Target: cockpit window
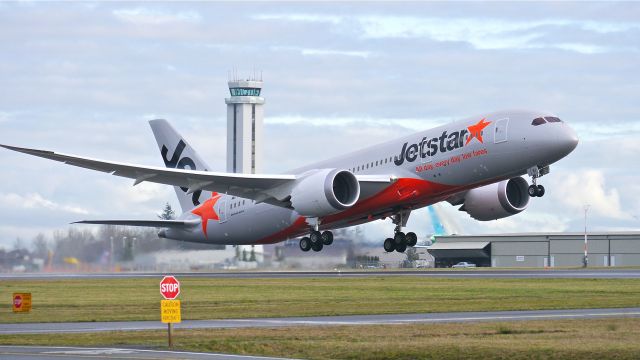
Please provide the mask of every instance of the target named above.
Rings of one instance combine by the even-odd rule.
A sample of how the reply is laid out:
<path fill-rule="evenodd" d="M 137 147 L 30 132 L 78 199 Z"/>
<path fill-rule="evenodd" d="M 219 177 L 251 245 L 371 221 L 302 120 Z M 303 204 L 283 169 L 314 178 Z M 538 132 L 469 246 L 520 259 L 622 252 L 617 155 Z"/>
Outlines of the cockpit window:
<path fill-rule="evenodd" d="M 534 126 L 536 126 L 541 125 L 546 123 L 545 119 L 541 117 L 533 120 L 531 124 Z"/>
<path fill-rule="evenodd" d="M 563 122 L 557 117 L 545 117 L 545 119 L 549 122 Z"/>

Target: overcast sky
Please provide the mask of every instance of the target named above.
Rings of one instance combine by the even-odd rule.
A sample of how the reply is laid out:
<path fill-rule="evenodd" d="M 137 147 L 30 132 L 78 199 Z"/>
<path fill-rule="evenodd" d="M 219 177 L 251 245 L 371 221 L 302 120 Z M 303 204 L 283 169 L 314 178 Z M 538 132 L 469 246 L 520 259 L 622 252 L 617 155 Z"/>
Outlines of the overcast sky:
<path fill-rule="evenodd" d="M 513 108 L 537 109 L 554 112 L 578 131 L 581 141 L 575 152 L 551 167 L 551 173 L 540 180 L 547 190 L 545 197 L 533 199 L 527 211 L 503 220 L 479 223 L 447 204 L 443 207 L 466 233 L 538 231 L 582 231 L 584 204 L 590 204 L 589 227 L 594 230 L 636 230 L 640 228 L 640 13 L 640 3 L 587 2 L 465 3 L 256 3 L 76 3 L 0 2 L 0 142 L 95 157 L 151 165 L 163 165 L 146 120 L 161 117 L 170 120 L 208 161 L 212 169 L 224 172 L 227 82 L 229 71 L 236 69 L 241 76 L 260 70 L 265 82 L 265 171 L 275 173 L 464 117 Z M 171 187 L 144 183 L 133 188 L 132 181 L 1 150 L 0 245 L 10 247 L 18 236 L 28 240 L 40 231 L 48 235 L 75 220 L 103 218 L 154 218 L 166 201 L 178 206 Z M 421 211 L 413 213 L 409 228 L 424 236 L 432 230 L 427 214 Z M 374 239 L 392 234 L 393 227 L 389 221 L 372 224 L 365 230 Z"/>

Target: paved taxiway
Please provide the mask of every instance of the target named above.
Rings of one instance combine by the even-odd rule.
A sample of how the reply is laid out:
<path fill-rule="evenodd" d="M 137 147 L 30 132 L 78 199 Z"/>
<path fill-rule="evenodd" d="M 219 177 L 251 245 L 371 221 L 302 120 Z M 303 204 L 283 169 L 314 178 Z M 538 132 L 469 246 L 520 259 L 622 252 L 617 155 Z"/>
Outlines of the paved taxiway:
<path fill-rule="evenodd" d="M 587 319 L 613 317 L 640 317 L 640 308 L 614 308 L 612 309 L 579 309 L 557 310 L 469 312 L 398 314 L 307 317 L 264 318 L 208 320 L 188 320 L 175 325 L 175 329 L 209 329 L 232 328 L 305 326 L 373 325 L 425 323 L 458 322 L 503 321 L 547 320 L 556 319 Z M 0 334 L 24 334 L 81 333 L 110 331 L 125 331 L 162 330 L 166 329 L 166 325 L 158 321 L 132 321 L 128 322 L 81 322 L 59 323 L 32 323 L 0 324 Z"/>
<path fill-rule="evenodd" d="M 578 269 L 574 270 L 558 269 L 497 270 L 466 269 L 468 270 L 425 270 L 397 271 L 393 270 L 357 271 L 315 271 L 303 272 L 281 271 L 249 272 L 234 271 L 202 273 L 198 272 L 182 273 L 171 273 L 179 278 L 311 278 L 360 277 L 383 276 L 408 276 L 442 278 L 640 278 L 640 269 Z M 0 274 L 0 280 L 52 280 L 75 279 L 108 279 L 131 278 L 160 278 L 167 274 L 161 273 L 139 273 L 132 273 L 38 273 L 14 274 Z"/>
<path fill-rule="evenodd" d="M 0 358 L 6 360 L 76 359 L 96 359 L 100 360 L 123 359 L 137 359 L 142 360 L 167 359 L 178 360 L 176 359 L 189 360 L 257 360 L 280 359 L 278 358 L 260 357 L 226 354 L 183 352 L 161 351 L 133 349 L 111 348 L 94 348 L 60 347 L 20 346 L 0 346 Z"/>

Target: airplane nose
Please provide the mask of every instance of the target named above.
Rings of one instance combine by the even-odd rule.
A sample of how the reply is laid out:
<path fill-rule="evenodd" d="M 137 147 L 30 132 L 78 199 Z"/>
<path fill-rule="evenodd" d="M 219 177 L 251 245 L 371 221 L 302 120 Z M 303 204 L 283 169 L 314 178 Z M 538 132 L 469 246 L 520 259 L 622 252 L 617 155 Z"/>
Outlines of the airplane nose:
<path fill-rule="evenodd" d="M 565 125 L 565 130 L 562 136 L 561 135 L 561 140 L 567 154 L 568 154 L 574 150 L 577 146 L 579 142 L 579 141 L 578 137 L 576 133 L 572 128 L 567 125 Z"/>

